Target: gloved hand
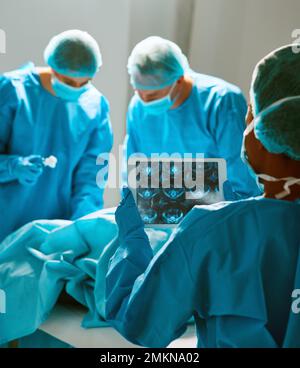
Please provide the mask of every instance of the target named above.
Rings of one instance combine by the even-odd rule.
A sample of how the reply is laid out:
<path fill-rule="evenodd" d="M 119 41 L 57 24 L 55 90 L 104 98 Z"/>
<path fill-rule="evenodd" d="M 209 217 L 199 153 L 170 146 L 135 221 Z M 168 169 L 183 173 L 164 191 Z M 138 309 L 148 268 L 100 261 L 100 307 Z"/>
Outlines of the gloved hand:
<path fill-rule="evenodd" d="M 242 199 L 242 196 L 237 193 L 233 190 L 232 186 L 229 180 L 226 180 L 223 185 L 223 187 L 224 197 L 226 201 L 236 201 Z"/>
<path fill-rule="evenodd" d="M 129 233 L 133 231 L 137 231 L 139 228 L 144 229 L 144 224 L 142 220 L 137 207 L 135 201 L 131 192 L 128 187 L 124 187 L 122 191 L 122 199 L 119 205 L 116 210 L 115 215 L 116 222 L 119 228 L 119 235 L 124 236 Z"/>
<path fill-rule="evenodd" d="M 18 157 L 13 160 L 11 164 L 10 171 L 11 175 L 15 177 L 22 185 L 30 186 L 35 184 L 40 176 L 43 172 L 44 167 L 43 162 L 43 158 L 39 155 L 32 155 L 25 157 Z"/>

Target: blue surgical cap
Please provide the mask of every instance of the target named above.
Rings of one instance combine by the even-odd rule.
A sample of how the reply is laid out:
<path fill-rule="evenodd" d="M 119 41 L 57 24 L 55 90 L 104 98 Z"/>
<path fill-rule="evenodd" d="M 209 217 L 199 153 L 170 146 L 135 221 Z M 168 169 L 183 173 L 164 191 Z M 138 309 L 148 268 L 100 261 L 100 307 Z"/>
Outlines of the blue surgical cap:
<path fill-rule="evenodd" d="M 300 96 L 293 96 L 295 97 L 286 98 L 278 101 L 261 112 L 255 119 L 255 133 L 257 137 L 269 152 L 277 154 L 284 154 L 295 160 L 300 160 Z"/>
<path fill-rule="evenodd" d="M 131 84 L 135 89 L 144 90 L 159 90 L 171 85 L 177 80 L 184 75 L 189 68 L 188 60 L 179 47 L 174 43 L 160 37 L 153 36 L 142 41 L 135 46 L 128 60 L 128 72 L 131 78 Z"/>
<path fill-rule="evenodd" d="M 102 65 L 102 59 L 99 47 L 95 39 L 86 32 L 79 30 L 69 30 L 56 35 L 51 39 L 44 52 L 44 60 L 52 69 L 61 74 L 72 77 L 93 77 Z"/>

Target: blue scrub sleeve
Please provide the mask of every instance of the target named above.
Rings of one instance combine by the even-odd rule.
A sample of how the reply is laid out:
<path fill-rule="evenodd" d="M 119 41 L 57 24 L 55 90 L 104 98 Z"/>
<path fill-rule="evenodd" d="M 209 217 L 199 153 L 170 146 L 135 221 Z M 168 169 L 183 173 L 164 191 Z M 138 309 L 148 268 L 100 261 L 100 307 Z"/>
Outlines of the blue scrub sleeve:
<path fill-rule="evenodd" d="M 187 326 L 187 322 L 193 313 L 195 287 L 189 273 L 189 266 L 184 248 L 175 240 L 168 249 L 163 248 L 164 252 L 158 252 L 154 258 L 153 253 L 140 216 L 131 193 L 129 192 L 116 211 L 116 219 L 119 229 L 119 247 L 111 259 L 106 277 L 106 298 L 105 309 L 106 319 L 126 338 L 133 343 L 148 347 L 167 347 L 169 343 L 183 334 Z"/>
<path fill-rule="evenodd" d="M 16 94 L 14 88 L 9 80 L 5 76 L 0 76 L 0 183 L 4 183 L 16 180 L 16 177 L 12 175 L 11 169 L 13 162 L 18 156 L 14 155 L 7 155 L 7 147 L 10 137 L 12 125 L 17 107 L 17 99 Z"/>
<path fill-rule="evenodd" d="M 140 148 L 139 140 L 136 134 L 136 129 L 135 124 L 137 124 L 139 120 L 138 118 L 134 118 L 133 115 L 133 103 L 132 101 L 128 108 L 127 117 L 127 123 L 126 134 L 123 145 L 122 169 L 122 187 L 127 185 L 127 165 L 128 159 L 131 155 L 139 152 Z"/>
<path fill-rule="evenodd" d="M 243 162 L 241 158 L 241 149 L 243 137 L 243 133 L 246 127 L 245 122 L 245 118 L 247 110 L 247 104 L 245 99 L 241 92 L 239 93 L 230 92 L 225 94 L 216 104 L 216 118 L 211 120 L 216 122 L 216 126 L 213 129 L 218 147 L 220 157 L 225 157 L 227 162 L 227 177 L 231 184 L 233 189 L 241 199 L 262 194 L 255 180 L 251 175 L 247 167 Z"/>
<path fill-rule="evenodd" d="M 112 129 L 110 121 L 108 102 L 103 97 L 102 106 L 102 111 L 99 124 L 92 132 L 86 149 L 81 159 L 74 172 L 73 177 L 71 208 L 72 214 L 71 219 L 74 220 L 95 211 L 102 209 L 104 204 L 103 197 L 104 191 L 108 176 L 109 160 L 109 154 L 112 148 L 113 142 L 113 138 Z"/>

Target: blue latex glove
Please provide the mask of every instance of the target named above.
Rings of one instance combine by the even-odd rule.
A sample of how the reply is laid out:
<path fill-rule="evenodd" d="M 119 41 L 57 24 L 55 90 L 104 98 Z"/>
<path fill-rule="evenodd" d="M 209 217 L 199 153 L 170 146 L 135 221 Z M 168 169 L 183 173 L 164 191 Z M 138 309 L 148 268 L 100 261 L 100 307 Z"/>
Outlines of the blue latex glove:
<path fill-rule="evenodd" d="M 224 197 L 226 201 L 236 201 L 242 199 L 242 196 L 237 193 L 233 190 L 232 186 L 229 180 L 226 180 L 223 185 L 223 187 Z"/>
<path fill-rule="evenodd" d="M 39 155 L 32 155 L 25 157 L 18 157 L 15 159 L 13 161 L 10 168 L 11 175 L 15 177 L 22 185 L 30 186 L 35 184 L 40 176 L 43 172 L 44 167 L 43 162 L 43 158 Z"/>
<path fill-rule="evenodd" d="M 124 236 L 128 234 L 133 230 L 138 230 L 136 229 L 140 227 L 142 229 L 144 228 L 144 224 L 142 220 L 132 194 L 128 187 L 123 187 L 122 192 L 122 199 L 115 213 L 115 217 L 119 230 L 119 236 Z"/>

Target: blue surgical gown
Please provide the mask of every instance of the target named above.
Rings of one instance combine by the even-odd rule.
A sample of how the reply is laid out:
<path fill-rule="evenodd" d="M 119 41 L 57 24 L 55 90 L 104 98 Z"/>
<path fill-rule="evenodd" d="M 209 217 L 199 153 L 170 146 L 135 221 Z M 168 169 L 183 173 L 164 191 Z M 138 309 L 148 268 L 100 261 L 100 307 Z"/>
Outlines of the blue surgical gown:
<path fill-rule="evenodd" d="M 78 102 L 67 102 L 51 94 L 42 87 L 40 79 L 33 64 L 30 63 L 19 69 L 0 76 L 0 237 L 0 241 L 7 235 L 29 221 L 37 219 L 74 219 L 102 208 L 103 204 L 103 190 L 97 185 L 96 176 L 100 169 L 107 170 L 108 161 L 103 162 L 102 166 L 96 165 L 96 160 L 99 154 L 109 152 L 112 146 L 112 132 L 109 115 L 109 106 L 105 97 L 94 87 L 82 95 Z M 11 178 L 8 169 L 8 162 L 15 156 L 27 156 L 33 154 L 40 155 L 46 157 L 53 155 L 58 159 L 57 167 L 53 169 L 46 167 L 37 184 L 31 187 L 21 185 L 18 181 Z M 104 183 L 100 182 L 100 186 L 104 187 Z"/>
<path fill-rule="evenodd" d="M 178 107 L 158 116 L 150 115 L 145 112 L 139 99 L 135 96 L 131 100 L 127 115 L 127 133 L 124 143 L 123 170 L 123 181 L 126 182 L 127 161 L 131 154 L 141 153 L 149 157 L 154 153 L 159 154 L 165 153 L 169 154 L 176 153 L 181 155 L 188 153 L 193 155 L 202 154 L 206 158 L 225 158 L 227 163 L 227 175 L 234 191 L 244 198 L 259 195 L 260 191 L 255 180 L 251 175 L 247 167 L 242 161 L 240 157 L 243 133 L 245 126 L 245 119 L 247 108 L 246 102 L 240 89 L 220 79 L 192 72 L 190 73 L 194 83 L 190 96 Z"/>
<path fill-rule="evenodd" d="M 119 247 L 111 259 L 106 277 L 106 318 L 123 336 L 134 343 L 149 347 L 165 347 L 185 331 L 188 319 L 193 315 L 196 323 L 199 347 L 300 347 L 300 317 L 291 311 L 293 290 L 300 288 L 300 235 L 299 230 L 300 204 L 290 202 L 259 198 L 195 207 L 185 218 L 158 253 L 154 256 L 133 199 L 129 195 L 116 212 L 116 218 L 119 228 Z"/>

